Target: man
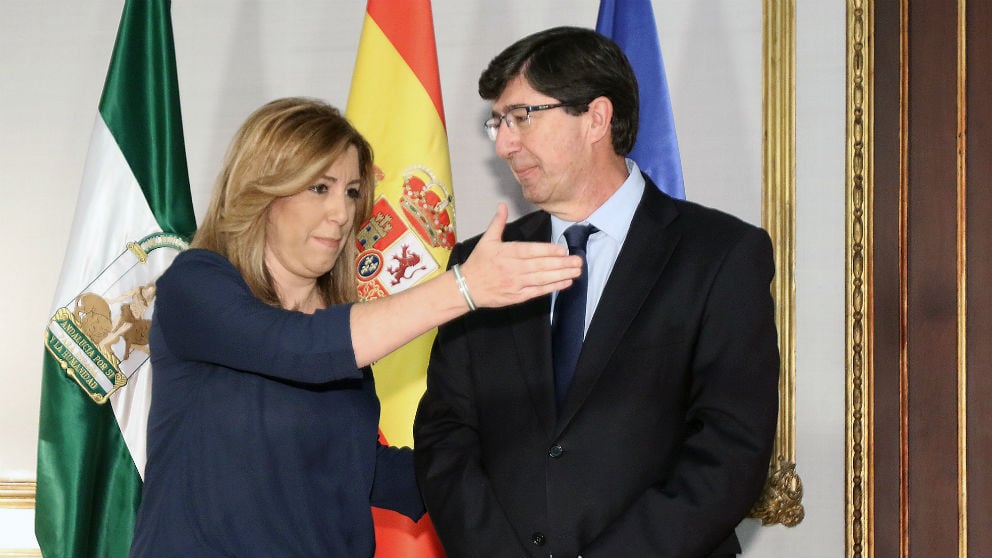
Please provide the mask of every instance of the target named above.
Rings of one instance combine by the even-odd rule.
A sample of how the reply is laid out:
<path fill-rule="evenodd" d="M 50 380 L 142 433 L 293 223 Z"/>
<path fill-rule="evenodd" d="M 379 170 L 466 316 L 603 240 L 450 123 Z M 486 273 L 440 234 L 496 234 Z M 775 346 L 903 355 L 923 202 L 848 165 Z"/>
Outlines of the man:
<path fill-rule="evenodd" d="M 480 557 L 626 558 L 731 556 L 741 551 L 734 530 L 760 494 L 767 472 L 776 424 L 779 361 L 770 287 L 774 267 L 767 233 L 721 212 L 667 197 L 626 157 L 636 138 L 638 105 L 636 78 L 617 44 L 588 29 L 556 28 L 525 37 L 494 58 L 479 80 L 480 96 L 492 102 L 492 117 L 486 124 L 499 156 L 508 162 L 526 198 L 541 209 L 506 226 L 505 240 L 569 240 L 580 254 L 585 250 L 588 272 L 567 290 L 507 309 L 479 310 L 440 328 L 431 357 L 427 388 L 414 425 L 418 480 L 430 514 L 449 558 Z M 561 337 L 576 289 L 586 289 L 575 336 L 577 362 L 570 368 L 566 339 Z M 574 224 L 593 225 L 584 247 L 566 230 Z M 478 239 L 472 239 L 454 248 L 450 263 L 462 262 Z"/>

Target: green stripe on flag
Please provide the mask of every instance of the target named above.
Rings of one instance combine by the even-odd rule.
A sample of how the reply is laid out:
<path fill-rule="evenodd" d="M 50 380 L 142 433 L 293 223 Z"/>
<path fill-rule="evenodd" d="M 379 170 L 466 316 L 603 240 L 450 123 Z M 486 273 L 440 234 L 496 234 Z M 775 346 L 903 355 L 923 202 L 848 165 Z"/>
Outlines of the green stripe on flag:
<path fill-rule="evenodd" d="M 183 132 L 169 1 L 131 1 L 126 3 L 100 105 L 100 112 L 134 173 L 156 219 L 164 231 L 177 233 L 190 239 L 196 227 L 191 199 Z M 134 118 L 134 115 L 150 115 L 147 119 Z"/>
<path fill-rule="evenodd" d="M 43 365 L 37 479 L 35 533 L 44 556 L 64 557 L 124 557 L 128 555 L 140 494 L 141 482 L 123 439 L 111 406 L 94 404 L 64 371 L 54 357 L 46 352 Z"/>

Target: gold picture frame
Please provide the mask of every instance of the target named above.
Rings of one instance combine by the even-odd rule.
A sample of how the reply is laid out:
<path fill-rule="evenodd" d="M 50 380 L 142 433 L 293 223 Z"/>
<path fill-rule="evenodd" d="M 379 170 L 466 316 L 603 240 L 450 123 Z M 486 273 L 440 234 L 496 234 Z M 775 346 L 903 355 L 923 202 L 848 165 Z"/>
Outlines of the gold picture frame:
<path fill-rule="evenodd" d="M 780 405 L 777 432 L 769 474 L 762 495 L 751 511 L 750 516 L 761 520 L 763 525 L 780 524 L 792 527 L 799 524 L 804 518 L 802 482 L 796 471 L 795 436 L 795 280 L 795 89 L 795 0 L 764 0 L 762 27 L 762 224 L 772 238 L 776 273 L 772 284 L 778 330 L 781 365 L 779 385 Z"/>
<path fill-rule="evenodd" d="M 0 508 L 27 509 L 33 509 L 35 504 L 35 497 L 36 483 L 32 480 L 0 480 Z"/>
<path fill-rule="evenodd" d="M 870 529 L 869 453 L 871 446 L 871 396 L 869 379 L 871 375 L 871 313 L 869 307 L 869 296 L 872 286 L 872 272 L 871 265 L 872 241 L 870 181 L 872 176 L 872 122 L 873 90 L 871 78 L 873 71 L 873 0 L 847 0 L 847 71 L 846 86 L 847 125 L 845 182 L 846 186 L 846 312 L 846 382 L 847 397 L 845 425 L 846 450 L 845 455 L 846 557 L 861 558 L 874 555 L 867 542 Z"/>

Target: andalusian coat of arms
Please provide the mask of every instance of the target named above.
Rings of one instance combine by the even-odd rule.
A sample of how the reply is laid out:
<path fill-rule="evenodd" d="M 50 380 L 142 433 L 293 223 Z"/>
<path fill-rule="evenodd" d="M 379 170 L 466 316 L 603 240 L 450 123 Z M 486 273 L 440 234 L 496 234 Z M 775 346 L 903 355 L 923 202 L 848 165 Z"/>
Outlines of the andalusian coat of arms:
<path fill-rule="evenodd" d="M 102 404 L 116 391 L 127 384 L 128 379 L 149 359 L 149 332 L 155 297 L 155 281 L 187 243 L 176 234 L 156 233 L 132 243 L 95 279 L 80 293 L 57 310 L 46 330 L 45 348 L 59 361 L 61 366 L 95 402 Z"/>

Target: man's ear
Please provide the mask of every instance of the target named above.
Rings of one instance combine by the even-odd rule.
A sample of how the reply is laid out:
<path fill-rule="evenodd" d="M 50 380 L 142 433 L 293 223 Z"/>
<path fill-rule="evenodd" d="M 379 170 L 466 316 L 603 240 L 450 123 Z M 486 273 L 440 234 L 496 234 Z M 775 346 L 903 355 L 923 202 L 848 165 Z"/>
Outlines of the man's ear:
<path fill-rule="evenodd" d="M 612 103 L 606 96 L 601 96 L 592 100 L 588 105 L 588 115 L 590 119 L 590 125 L 591 139 L 598 142 L 604 138 L 611 138 L 611 128 L 613 113 L 613 108 Z"/>

